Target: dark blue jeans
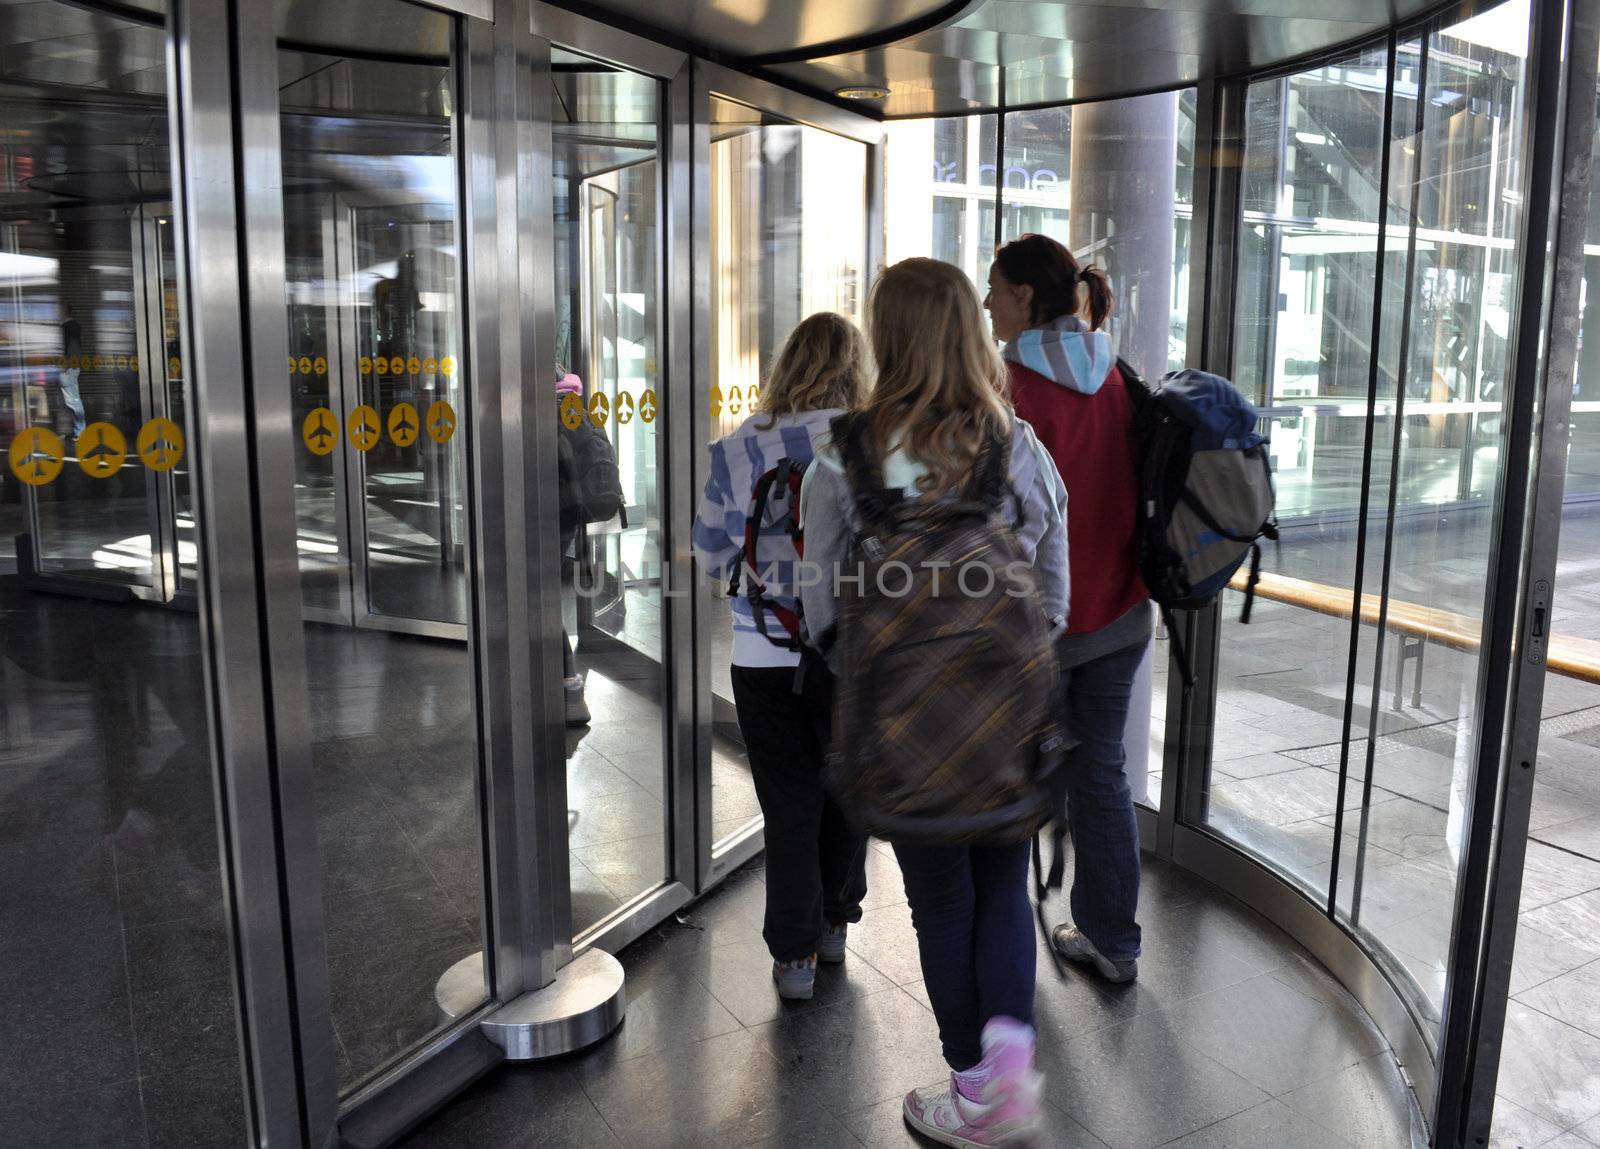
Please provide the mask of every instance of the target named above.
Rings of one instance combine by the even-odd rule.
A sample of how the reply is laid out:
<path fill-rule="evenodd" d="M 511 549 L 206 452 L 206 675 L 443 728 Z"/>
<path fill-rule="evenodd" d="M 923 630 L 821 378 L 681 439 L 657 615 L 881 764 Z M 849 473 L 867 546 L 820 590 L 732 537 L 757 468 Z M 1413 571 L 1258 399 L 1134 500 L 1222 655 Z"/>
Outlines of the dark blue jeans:
<path fill-rule="evenodd" d="M 981 1030 L 990 1018 L 1004 1015 L 1032 1025 L 1036 962 L 1033 913 L 1027 885 L 1030 848 L 1027 842 L 999 847 L 895 845 L 913 918 L 927 992 L 937 1020 L 944 1056 L 954 1071 L 967 1070 L 981 1061 Z"/>
<path fill-rule="evenodd" d="M 1065 774 L 1068 818 L 1076 867 L 1070 897 L 1073 922 L 1105 957 L 1115 960 L 1133 959 L 1141 954 L 1141 933 L 1136 917 L 1140 879 L 1139 837 L 1131 790 L 1126 780 L 1124 737 L 1133 681 L 1148 643 L 1142 642 L 1063 671 L 1061 680 L 1067 728 L 1080 741 L 1067 755 Z"/>

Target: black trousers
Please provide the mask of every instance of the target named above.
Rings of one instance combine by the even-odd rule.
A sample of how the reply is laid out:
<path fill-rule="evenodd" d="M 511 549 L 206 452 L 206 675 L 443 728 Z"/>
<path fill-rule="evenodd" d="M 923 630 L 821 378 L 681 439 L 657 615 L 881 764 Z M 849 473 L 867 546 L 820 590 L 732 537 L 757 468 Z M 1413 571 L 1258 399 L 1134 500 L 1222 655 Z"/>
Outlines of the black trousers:
<path fill-rule="evenodd" d="M 821 771 L 829 734 L 832 681 L 823 666 L 807 667 L 803 694 L 795 693 L 796 674 L 792 668 L 752 668 L 732 666 L 732 683 L 740 727 L 745 741 L 757 796 L 765 818 L 767 898 L 763 936 L 775 961 L 794 961 L 814 953 L 828 926 L 860 921 L 865 888 L 866 839 L 852 831 L 841 810 L 823 790 Z"/>

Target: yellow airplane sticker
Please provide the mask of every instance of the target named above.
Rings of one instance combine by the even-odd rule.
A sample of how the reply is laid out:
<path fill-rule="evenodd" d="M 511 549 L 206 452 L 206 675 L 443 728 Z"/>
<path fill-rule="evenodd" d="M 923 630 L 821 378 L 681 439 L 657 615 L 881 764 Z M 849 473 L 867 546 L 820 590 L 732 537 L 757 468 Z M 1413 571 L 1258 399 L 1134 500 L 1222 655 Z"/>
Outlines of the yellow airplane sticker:
<path fill-rule="evenodd" d="M 411 356 L 406 363 L 406 370 L 408 374 L 413 375 L 419 374 L 422 369 L 422 362 L 417 356 Z"/>
<path fill-rule="evenodd" d="M 634 401 L 631 393 L 624 391 L 618 394 L 615 404 L 615 415 L 619 425 L 625 425 L 631 422 L 634 412 Z"/>
<path fill-rule="evenodd" d="M 327 374 L 328 368 L 328 363 L 326 358 L 322 356 L 318 356 L 314 361 L 314 368 L 316 375 L 323 376 Z"/>
<path fill-rule="evenodd" d="M 140 360 L 137 354 L 129 356 L 129 369 L 137 372 L 140 368 Z"/>
<path fill-rule="evenodd" d="M 97 371 L 104 370 L 106 361 L 103 355 L 98 354 L 93 357 L 93 369 Z"/>
<path fill-rule="evenodd" d="M 373 367 L 373 359 L 369 356 L 362 355 L 359 360 L 359 370 L 361 375 L 365 376 L 371 374 Z"/>
<path fill-rule="evenodd" d="M 298 360 L 291 354 L 288 358 L 288 370 L 291 375 L 298 373 Z"/>
<path fill-rule="evenodd" d="M 430 356 L 423 361 L 423 373 L 431 375 L 437 373 L 439 364 L 436 358 Z"/>
<path fill-rule="evenodd" d="M 727 398 L 727 408 L 730 414 L 737 415 L 741 408 L 743 398 L 741 390 L 738 386 L 734 386 L 730 391 Z"/>
<path fill-rule="evenodd" d="M 429 407 L 426 419 L 426 431 L 430 438 L 437 443 L 443 444 L 449 441 L 455 433 L 457 420 L 456 414 L 451 404 L 443 400 L 438 400 Z"/>
<path fill-rule="evenodd" d="M 603 428 L 608 420 L 610 406 L 608 397 L 602 392 L 597 391 L 591 396 L 588 407 L 588 412 L 591 423 L 597 428 Z"/>
<path fill-rule="evenodd" d="M 389 367 L 390 373 L 397 376 L 404 373 L 406 364 L 403 357 L 396 355 L 390 359 Z"/>
<path fill-rule="evenodd" d="M 301 356 L 298 362 L 299 372 L 304 375 L 308 376 L 312 374 L 312 359 L 308 356 Z"/>
<path fill-rule="evenodd" d="M 182 371 L 182 367 L 181 360 L 177 357 L 169 357 L 168 364 L 168 374 L 169 378 L 176 378 L 181 377 Z"/>
<path fill-rule="evenodd" d="M 652 423 L 656 418 L 658 411 L 657 397 L 653 389 L 647 387 L 641 394 L 638 401 L 638 406 L 640 417 L 645 423 Z"/>
<path fill-rule="evenodd" d="M 92 478 L 104 479 L 120 470 L 127 456 L 127 443 L 125 437 L 119 429 L 110 423 L 101 421 L 89 424 L 76 441 L 76 452 L 81 469 Z"/>
<path fill-rule="evenodd" d="M 390 411 L 387 422 L 389 436 L 394 444 L 403 448 L 411 446 L 417 440 L 419 433 L 419 416 L 416 408 L 408 402 L 401 402 Z"/>
<path fill-rule="evenodd" d="M 751 384 L 746 391 L 746 399 L 749 410 L 753 412 L 757 409 L 757 405 L 761 392 L 759 385 Z"/>
<path fill-rule="evenodd" d="M 440 371 L 447 377 L 453 375 L 455 368 L 455 359 L 450 356 L 446 356 L 440 359 L 439 367 Z"/>
<path fill-rule="evenodd" d="M 29 427 L 20 432 L 13 440 L 9 449 L 9 459 L 12 472 L 23 483 L 32 486 L 41 486 L 55 480 L 63 466 L 64 448 L 61 439 L 51 430 L 41 427 Z"/>
<path fill-rule="evenodd" d="M 332 410 L 326 407 L 318 407 L 307 414 L 302 425 L 302 438 L 308 450 L 314 455 L 325 456 L 331 453 L 337 444 L 339 434 L 337 417 Z"/>
<path fill-rule="evenodd" d="M 585 408 L 582 399 L 578 394 L 569 392 L 563 395 L 560 405 L 560 416 L 563 424 L 570 430 L 577 430 L 583 421 Z"/>
<path fill-rule="evenodd" d="M 719 386 L 713 385 L 710 391 L 710 409 L 712 418 L 716 418 L 721 415 L 723 409 L 724 399 L 723 392 Z"/>
<path fill-rule="evenodd" d="M 373 358 L 372 362 L 374 367 L 375 373 L 380 376 L 388 375 L 389 365 L 388 357 L 378 356 Z"/>
<path fill-rule="evenodd" d="M 172 420 L 157 417 L 151 419 L 142 426 L 136 440 L 136 449 L 141 459 L 149 470 L 160 472 L 171 471 L 182 458 L 185 447 L 185 438 L 182 429 Z"/>
<path fill-rule="evenodd" d="M 377 412 L 371 405 L 363 404 L 353 409 L 347 422 L 347 433 L 351 443 L 359 450 L 364 452 L 376 445 L 380 437 L 380 420 Z"/>

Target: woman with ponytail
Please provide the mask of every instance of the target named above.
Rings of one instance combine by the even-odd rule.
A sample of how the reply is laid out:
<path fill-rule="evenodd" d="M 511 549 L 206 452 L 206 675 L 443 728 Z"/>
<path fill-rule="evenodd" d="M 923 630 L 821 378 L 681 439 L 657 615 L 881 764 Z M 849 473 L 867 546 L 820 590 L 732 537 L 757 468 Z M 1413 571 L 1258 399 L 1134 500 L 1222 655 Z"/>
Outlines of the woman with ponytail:
<path fill-rule="evenodd" d="M 1090 965 L 1106 980 L 1123 983 L 1136 977 L 1142 939 L 1136 916 L 1140 875 L 1139 842 L 1131 790 L 1125 776 L 1124 734 L 1134 679 L 1152 635 L 1150 600 L 1137 568 L 1136 518 L 1137 486 L 1132 405 L 1108 335 L 1101 328 L 1114 307 L 1110 283 L 1102 270 L 1082 267 L 1068 249 L 1048 237 L 1030 233 L 996 251 L 986 301 L 995 337 L 1002 342 L 1016 414 L 1031 425 L 1055 462 L 1068 492 L 1070 608 L 1066 631 L 1058 641 L 1065 725 L 1080 740 L 1067 765 L 1067 808 L 1076 862 L 1071 898 L 1072 921 L 1055 927 L 1051 942 L 1065 958 Z"/>

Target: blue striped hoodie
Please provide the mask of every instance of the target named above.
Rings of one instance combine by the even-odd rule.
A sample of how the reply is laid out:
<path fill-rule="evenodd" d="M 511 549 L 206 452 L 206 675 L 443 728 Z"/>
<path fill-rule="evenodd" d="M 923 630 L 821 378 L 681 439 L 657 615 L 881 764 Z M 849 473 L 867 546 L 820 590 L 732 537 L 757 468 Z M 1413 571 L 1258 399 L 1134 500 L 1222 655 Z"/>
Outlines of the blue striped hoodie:
<path fill-rule="evenodd" d="M 810 463 L 820 443 L 828 441 L 830 421 L 842 412 L 833 408 L 778 416 L 754 414 L 735 431 L 710 446 L 709 476 L 693 527 L 692 544 L 705 574 L 726 586 L 741 549 L 756 480 L 786 457 L 798 463 Z M 790 508 L 771 508 L 758 536 L 755 564 L 765 579 L 770 597 L 793 610 L 798 603 L 793 589 L 796 554 L 786 531 L 774 520 Z M 781 648 L 759 634 L 749 600 L 742 597 L 730 601 L 733 624 L 733 665 L 751 667 L 797 666 L 798 654 Z M 769 633 L 780 638 L 785 634 L 782 624 L 768 611 L 766 622 Z"/>

